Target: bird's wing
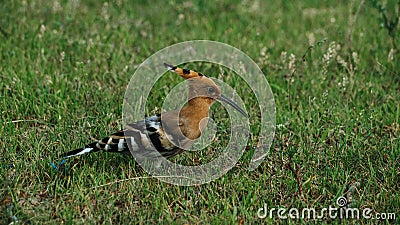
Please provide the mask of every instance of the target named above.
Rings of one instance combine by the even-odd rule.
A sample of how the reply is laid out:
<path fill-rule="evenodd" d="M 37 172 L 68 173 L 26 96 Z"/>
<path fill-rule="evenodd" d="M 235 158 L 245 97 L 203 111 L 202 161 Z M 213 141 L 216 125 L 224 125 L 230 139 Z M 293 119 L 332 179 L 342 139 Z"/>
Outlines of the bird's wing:
<path fill-rule="evenodd" d="M 167 132 L 165 132 L 161 122 L 161 116 L 160 114 L 145 118 L 145 120 L 126 125 L 124 130 L 119 131 L 109 136 L 97 141 L 91 143 L 82 148 L 76 149 L 65 154 L 64 157 L 67 158 L 73 157 L 84 154 L 101 151 L 124 153 L 130 154 L 129 145 L 136 158 L 140 156 L 144 158 L 155 158 L 160 156 L 160 154 L 165 157 L 171 157 L 182 152 L 176 145 L 172 144 L 170 140 L 174 140 L 175 136 L 171 135 L 167 136 Z M 174 124 L 175 123 L 172 118 L 167 124 Z M 175 126 L 170 125 L 171 128 Z M 170 132 L 177 132 L 175 130 Z M 175 127 L 175 129 L 180 127 Z"/>
<path fill-rule="evenodd" d="M 179 110 L 174 110 L 162 114 L 161 116 L 163 132 L 164 132 L 164 136 L 168 139 L 170 143 L 179 148 L 184 149 L 189 149 L 193 144 L 195 140 L 190 140 L 192 139 L 187 138 L 186 134 L 182 133 L 184 132 L 184 128 L 186 121 L 185 121 L 180 117 L 179 116 Z"/>

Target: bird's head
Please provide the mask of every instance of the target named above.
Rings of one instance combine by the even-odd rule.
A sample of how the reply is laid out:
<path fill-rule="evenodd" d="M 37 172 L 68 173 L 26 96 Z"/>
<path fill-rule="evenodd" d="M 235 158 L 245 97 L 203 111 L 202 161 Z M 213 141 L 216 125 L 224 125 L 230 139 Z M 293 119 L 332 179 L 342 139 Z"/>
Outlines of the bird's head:
<path fill-rule="evenodd" d="M 221 89 L 214 81 L 203 74 L 195 71 L 191 70 L 184 69 L 164 63 L 165 66 L 170 70 L 178 74 L 187 80 L 189 87 L 189 94 L 188 98 L 190 99 L 201 98 L 208 102 L 211 104 L 216 100 L 224 102 L 228 104 L 238 111 L 247 118 L 249 117 L 246 111 L 239 107 L 238 104 L 233 101 L 221 93 Z"/>

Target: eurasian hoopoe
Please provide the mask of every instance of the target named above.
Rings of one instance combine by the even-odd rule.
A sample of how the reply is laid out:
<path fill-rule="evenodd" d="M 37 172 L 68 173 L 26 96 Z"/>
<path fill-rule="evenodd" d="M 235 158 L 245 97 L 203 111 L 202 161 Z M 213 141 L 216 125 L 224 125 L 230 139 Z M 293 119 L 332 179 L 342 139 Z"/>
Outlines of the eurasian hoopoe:
<path fill-rule="evenodd" d="M 129 145 L 134 153 L 135 157 L 139 156 L 144 159 L 146 158 L 153 159 L 162 156 L 168 158 L 179 154 L 192 145 L 196 139 L 200 137 L 207 124 L 202 121 L 208 117 L 210 107 L 217 99 L 230 105 L 246 117 L 248 117 L 247 113 L 234 102 L 225 96 L 221 94 L 221 89 L 217 86 L 213 80 L 202 74 L 194 71 L 180 68 L 163 63 L 169 70 L 175 72 L 188 81 L 188 98 L 187 105 L 180 110 L 175 110 L 145 118 L 145 120 L 127 125 L 124 130 L 120 131 L 100 140 L 87 145 L 83 148 L 78 149 L 68 152 L 64 158 L 72 157 L 92 152 L 103 151 L 123 153 L 130 154 Z"/>

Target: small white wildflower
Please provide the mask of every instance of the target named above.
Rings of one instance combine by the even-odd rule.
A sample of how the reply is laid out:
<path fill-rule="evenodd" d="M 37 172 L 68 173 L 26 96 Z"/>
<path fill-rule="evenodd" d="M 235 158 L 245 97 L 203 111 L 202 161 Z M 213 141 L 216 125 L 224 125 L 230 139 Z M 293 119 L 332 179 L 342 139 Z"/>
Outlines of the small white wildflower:
<path fill-rule="evenodd" d="M 328 95 L 328 91 L 326 89 L 323 93 L 323 97 L 326 98 Z"/>
<path fill-rule="evenodd" d="M 108 2 L 104 2 L 102 9 L 102 14 L 103 18 L 107 21 L 109 20 L 110 16 L 108 12 L 109 7 Z"/>
<path fill-rule="evenodd" d="M 326 74 L 328 70 L 327 69 L 331 62 L 332 58 L 336 58 L 337 54 L 337 51 L 340 50 L 340 45 L 334 41 L 329 44 L 327 52 L 324 54 L 322 59 L 323 65 L 323 72 L 324 76 Z"/>
<path fill-rule="evenodd" d="M 63 11 L 62 10 L 62 9 L 61 5 L 59 1 L 55 1 L 54 0 L 52 9 L 54 13 L 57 12 Z"/>
<path fill-rule="evenodd" d="M 65 53 L 63 50 L 60 54 L 60 58 L 61 56 L 60 60 L 61 62 L 64 61 L 65 57 Z"/>
<path fill-rule="evenodd" d="M 276 127 L 278 129 L 285 128 L 285 125 L 283 124 L 277 124 Z"/>
<path fill-rule="evenodd" d="M 357 52 L 352 52 L 352 57 L 354 62 L 356 66 L 360 63 L 360 60 Z"/>
<path fill-rule="evenodd" d="M 336 60 L 338 63 L 340 65 L 346 68 L 347 68 L 348 65 L 346 61 L 339 55 L 336 57 Z"/>
<path fill-rule="evenodd" d="M 314 96 L 311 100 L 312 104 L 313 103 L 316 101 L 316 97 Z"/>
<path fill-rule="evenodd" d="M 343 79 L 343 86 L 346 86 L 349 82 L 349 80 L 347 76 L 344 76 Z"/>
<path fill-rule="evenodd" d="M 315 8 L 307 8 L 302 11 L 303 15 L 304 16 L 308 18 L 313 18 L 318 14 L 318 10 Z"/>
<path fill-rule="evenodd" d="M 260 57 L 258 58 L 258 62 L 262 65 L 264 65 L 269 59 L 269 55 L 267 53 L 267 47 L 263 46 L 260 51 Z"/>
<path fill-rule="evenodd" d="M 336 53 L 341 50 L 341 45 L 340 44 L 336 44 L 335 47 Z"/>
<path fill-rule="evenodd" d="M 391 62 L 394 60 L 395 50 L 392 48 L 391 48 L 388 55 L 388 61 Z"/>
<path fill-rule="evenodd" d="M 265 56 L 266 56 L 267 47 L 266 49 L 265 45 L 262 49 L 261 47 L 260 54 L 260 55 L 264 57 Z"/>
<path fill-rule="evenodd" d="M 309 45 L 311 46 L 315 45 L 315 41 L 316 41 L 314 33 L 310 32 L 312 33 L 309 33 L 307 34 L 308 38 Z"/>
<path fill-rule="evenodd" d="M 129 67 L 130 66 L 126 65 L 123 70 L 123 72 L 127 72 L 129 68 Z"/>
<path fill-rule="evenodd" d="M 47 30 L 46 29 L 45 25 L 42 24 L 40 28 L 40 32 L 43 33 Z"/>
<path fill-rule="evenodd" d="M 284 52 L 281 52 L 280 58 L 283 65 L 285 65 L 286 64 L 287 52 L 283 51 Z"/>
<path fill-rule="evenodd" d="M 325 103 L 326 103 L 327 98 L 328 94 L 328 92 L 326 89 L 323 93 L 322 98 L 322 102 Z"/>
<path fill-rule="evenodd" d="M 253 3 L 250 8 L 250 11 L 253 12 L 258 12 L 256 11 L 260 10 L 260 8 L 259 1 L 253 1 Z"/>
<path fill-rule="evenodd" d="M 296 56 L 294 54 L 290 54 L 289 59 L 289 61 L 288 68 L 291 74 L 293 74 L 296 70 Z"/>
<path fill-rule="evenodd" d="M 44 24 L 43 23 L 40 27 L 39 33 L 38 36 L 40 38 L 42 38 L 46 30 L 46 28 Z"/>
<path fill-rule="evenodd" d="M 94 44 L 92 37 L 91 39 L 90 37 L 87 43 L 87 50 L 91 49 Z"/>

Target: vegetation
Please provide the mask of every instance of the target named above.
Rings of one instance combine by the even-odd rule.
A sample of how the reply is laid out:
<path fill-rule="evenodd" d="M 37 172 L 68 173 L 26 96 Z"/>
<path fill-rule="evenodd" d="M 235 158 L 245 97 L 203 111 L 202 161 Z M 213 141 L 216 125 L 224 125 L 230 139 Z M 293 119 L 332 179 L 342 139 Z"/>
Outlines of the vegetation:
<path fill-rule="evenodd" d="M 240 224 L 277 222 L 294 224 L 316 222 L 328 223 L 375 224 L 375 219 L 300 219 L 258 218 L 257 211 L 264 206 L 302 209 L 309 207 L 320 209 L 330 206 L 336 207 L 338 197 L 351 194 L 352 206 L 359 209 L 371 208 L 373 213 L 396 213 L 398 218 L 380 221 L 387 223 L 400 223 L 400 120 L 400 63 L 396 40 L 399 30 L 399 23 L 380 26 L 384 13 L 389 21 L 398 21 L 399 3 L 392 1 L 371 3 L 363 0 L 340 1 L 200 1 L 132 1 L 116 0 L 111 2 L 66 0 L 46 1 L 35 0 L 31 1 L 9 1 L 0 5 L 0 79 L 1 147 L 0 168 L 0 225 L 14 222 L 39 224 L 112 223 Z M 242 97 L 250 116 L 252 134 L 246 152 L 237 165 L 224 176 L 208 184 L 187 187 L 175 186 L 162 182 L 143 171 L 132 158 L 116 154 L 93 154 L 66 161 L 66 167 L 57 172 L 50 166 L 50 162 L 58 162 L 63 153 L 82 146 L 94 138 L 100 138 L 120 129 L 122 125 L 122 103 L 127 84 L 138 66 L 147 58 L 160 49 L 179 42 L 199 39 L 214 40 L 232 45 L 250 56 L 262 69 L 274 93 L 277 125 L 274 141 L 265 161 L 254 172 L 247 169 L 258 139 L 259 126 L 257 102 L 247 85 L 235 85 L 236 90 Z M 158 112 L 169 89 L 183 80 L 169 72 L 157 84 L 147 106 L 149 114 Z M 187 152 L 173 160 L 196 164 L 217 156 L 225 143 L 226 133 L 219 132 L 213 145 L 199 152 Z M 229 83 L 240 83 L 229 70 L 208 63 L 191 63 L 184 66 L 214 77 L 219 77 Z M 220 106 L 216 105 L 212 114 L 220 132 L 230 127 L 224 110 L 214 110 Z M 381 10 L 389 3 L 395 6 Z"/>

